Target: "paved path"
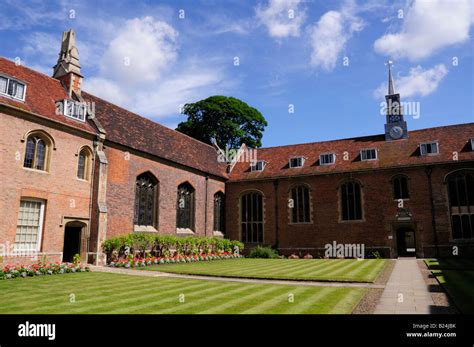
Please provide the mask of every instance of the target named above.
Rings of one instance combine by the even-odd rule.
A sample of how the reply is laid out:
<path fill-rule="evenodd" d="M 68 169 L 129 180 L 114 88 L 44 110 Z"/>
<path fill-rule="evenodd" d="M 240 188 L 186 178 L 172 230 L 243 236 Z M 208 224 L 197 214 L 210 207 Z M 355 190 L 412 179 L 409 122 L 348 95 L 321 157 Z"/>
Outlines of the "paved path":
<path fill-rule="evenodd" d="M 398 259 L 374 312 L 376 314 L 421 314 L 436 313 L 437 309 L 428 288 L 423 278 L 415 258 L 401 258 Z"/>
<path fill-rule="evenodd" d="M 182 278 L 187 279 L 193 279 L 213 281 L 222 281 L 229 282 L 250 283 L 273 284 L 289 285 L 308 286 L 340 287 L 376 288 L 383 289 L 384 285 L 368 283 L 346 282 L 309 281 L 281 280 L 258 279 L 248 278 L 225 277 L 178 274 L 155 271 L 137 270 L 120 268 L 116 268 L 100 266 L 91 266 L 91 270 L 94 272 L 104 272 L 122 274 L 138 276 L 157 277 Z"/>

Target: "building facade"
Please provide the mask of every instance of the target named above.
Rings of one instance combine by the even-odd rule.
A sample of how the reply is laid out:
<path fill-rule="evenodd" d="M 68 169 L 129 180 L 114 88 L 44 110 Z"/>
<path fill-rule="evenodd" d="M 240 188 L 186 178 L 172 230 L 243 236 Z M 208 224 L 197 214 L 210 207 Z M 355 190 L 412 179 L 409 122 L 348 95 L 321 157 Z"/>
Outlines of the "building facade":
<path fill-rule="evenodd" d="M 231 163 L 220 162 L 218 148 L 198 141 L 101 99 L 82 90 L 83 79 L 73 31 L 64 32 L 58 61 L 50 77 L 0 57 L 0 178 L 2 185 L 0 231 L 0 264 L 28 262 L 38 257 L 53 261 L 70 261 L 78 253 L 84 262 L 103 263 L 102 242 L 108 238 L 135 232 L 226 237 L 243 241 L 249 249 L 259 244 L 273 246 L 283 254 L 310 254 L 324 256 L 326 244 L 364 244 L 367 253 L 377 252 L 386 257 L 409 255 L 424 257 L 438 254 L 468 256 L 474 253 L 474 123 L 410 131 L 399 106 L 401 95 L 395 94 L 390 72 L 385 134 L 341 140 L 258 149 L 251 162 L 242 159 L 245 145 Z"/>

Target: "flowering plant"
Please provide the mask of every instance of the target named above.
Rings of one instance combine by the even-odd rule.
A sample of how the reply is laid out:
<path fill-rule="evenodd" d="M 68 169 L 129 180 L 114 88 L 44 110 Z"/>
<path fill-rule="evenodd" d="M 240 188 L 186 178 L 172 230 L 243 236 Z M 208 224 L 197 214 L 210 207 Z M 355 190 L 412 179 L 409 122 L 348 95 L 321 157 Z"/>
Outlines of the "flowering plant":
<path fill-rule="evenodd" d="M 78 272 L 90 272 L 90 268 L 87 266 L 83 266 L 79 264 L 67 263 L 62 263 L 58 262 L 54 263 L 46 263 L 39 261 L 29 265 L 15 265 L 9 264 L 0 269 L 0 280 L 5 279 L 10 279 L 19 277 L 23 278 L 36 276 L 60 274 Z"/>

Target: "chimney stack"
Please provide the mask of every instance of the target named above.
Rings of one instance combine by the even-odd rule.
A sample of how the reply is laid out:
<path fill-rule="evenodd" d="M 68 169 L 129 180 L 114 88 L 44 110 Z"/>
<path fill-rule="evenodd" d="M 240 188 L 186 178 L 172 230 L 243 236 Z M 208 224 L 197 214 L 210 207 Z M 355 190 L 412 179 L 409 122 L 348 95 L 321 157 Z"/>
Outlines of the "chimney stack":
<path fill-rule="evenodd" d="M 73 92 L 80 96 L 81 94 L 81 87 L 83 79 L 79 62 L 79 54 L 75 42 L 75 32 L 71 28 L 69 31 L 63 32 L 61 49 L 57 63 L 53 68 L 53 78 L 60 80 L 67 89 L 69 96 L 72 98 Z"/>

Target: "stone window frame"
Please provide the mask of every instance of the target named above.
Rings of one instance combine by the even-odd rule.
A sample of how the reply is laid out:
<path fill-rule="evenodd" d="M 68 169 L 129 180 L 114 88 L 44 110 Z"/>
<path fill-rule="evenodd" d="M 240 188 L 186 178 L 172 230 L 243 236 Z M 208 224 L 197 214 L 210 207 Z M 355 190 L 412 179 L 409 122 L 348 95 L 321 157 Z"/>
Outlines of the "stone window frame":
<path fill-rule="evenodd" d="M 196 189 L 194 185 L 189 181 L 185 181 L 177 185 L 176 196 L 177 197 L 176 204 L 176 232 L 179 234 L 189 234 L 191 235 L 195 234 L 196 226 Z M 190 217 L 190 227 L 179 227 L 178 222 L 179 214 L 178 216 L 179 204 L 179 191 L 180 187 L 187 185 L 192 189 L 191 193 L 192 195 L 191 199 L 192 199 L 191 203 L 192 205 L 190 209 L 191 216 Z"/>
<path fill-rule="evenodd" d="M 90 182 L 92 175 L 92 168 L 94 159 L 93 156 L 93 152 L 92 150 L 89 146 L 85 145 L 80 147 L 76 154 L 77 159 L 76 163 L 76 169 L 77 167 L 76 173 L 76 177 L 78 180 Z M 79 177 L 79 163 L 80 157 L 82 152 L 86 152 L 83 173 L 84 174 L 83 178 Z"/>
<path fill-rule="evenodd" d="M 309 205 L 309 222 L 293 222 L 292 219 L 292 210 L 286 203 L 288 214 L 288 224 L 296 226 L 301 225 L 310 225 L 314 223 L 313 216 L 313 190 L 310 184 L 303 182 L 298 182 L 291 184 L 287 191 L 288 201 L 292 198 L 292 190 L 301 186 L 305 187 L 308 191 L 308 195 L 309 199 L 308 203 Z"/>
<path fill-rule="evenodd" d="M 410 180 L 411 180 L 409 176 L 405 174 L 401 173 L 397 173 L 390 178 L 390 182 L 391 186 L 392 197 L 394 201 L 398 201 L 399 199 L 406 200 L 410 200 L 411 195 L 410 190 Z M 404 198 L 399 198 L 395 197 L 395 180 L 402 178 L 406 180 L 407 193 L 408 197 Z"/>
<path fill-rule="evenodd" d="M 134 227 L 134 231 L 137 232 L 143 231 L 144 232 L 157 232 L 159 225 L 159 212 L 160 182 L 158 178 L 150 171 L 145 171 L 137 175 L 136 175 L 134 183 L 134 194 L 135 192 L 134 201 L 134 214 L 133 219 Z M 149 177 L 154 183 L 154 192 L 152 213 L 153 213 L 151 225 L 142 225 L 137 223 L 137 180 L 141 177 L 145 177 L 145 176 Z"/>
<path fill-rule="evenodd" d="M 220 190 L 217 190 L 213 195 L 213 230 L 214 234 L 218 233 L 225 234 L 225 195 L 224 191 Z M 222 230 L 217 230 L 216 227 L 216 197 L 221 195 L 222 199 L 222 206 L 223 212 L 222 215 L 224 216 L 222 222 L 219 222 L 220 226 L 220 229 L 224 229 Z M 219 215 L 221 218 L 221 213 L 222 211 L 219 211 Z"/>
<path fill-rule="evenodd" d="M 365 207 L 364 190 L 364 186 L 360 180 L 353 178 L 349 178 L 343 180 L 339 183 L 337 188 L 338 206 L 338 223 L 357 223 L 366 222 Z M 342 185 L 352 182 L 359 184 L 360 190 L 360 195 L 361 215 L 361 219 L 351 219 L 347 220 L 343 219 L 342 194 Z"/>
<path fill-rule="evenodd" d="M 52 155 L 52 151 L 56 149 L 54 138 L 47 132 L 41 129 L 36 129 L 27 132 L 20 141 L 24 143 L 23 150 L 23 159 L 22 166 L 24 170 L 33 171 L 43 173 L 49 173 L 51 164 Z M 44 165 L 43 169 L 38 169 L 34 168 L 35 164 L 36 156 L 36 145 L 33 155 L 33 160 L 32 167 L 26 167 L 25 162 L 27 151 L 28 141 L 31 137 L 35 137 L 40 139 L 45 143 Z"/>
<path fill-rule="evenodd" d="M 265 236 L 266 214 L 266 210 L 265 195 L 263 191 L 256 189 L 246 189 L 239 194 L 238 203 L 239 218 L 238 221 L 238 230 L 239 240 L 247 244 L 258 245 L 265 244 Z M 261 194 L 262 198 L 262 242 L 253 243 L 249 242 L 244 242 L 242 235 L 242 197 L 251 193 L 256 193 Z"/>

